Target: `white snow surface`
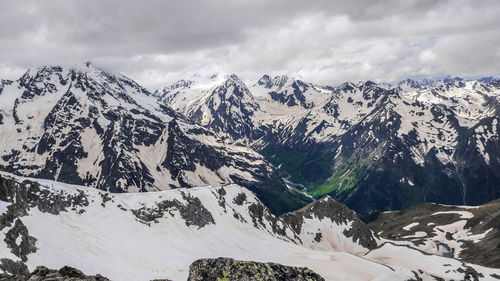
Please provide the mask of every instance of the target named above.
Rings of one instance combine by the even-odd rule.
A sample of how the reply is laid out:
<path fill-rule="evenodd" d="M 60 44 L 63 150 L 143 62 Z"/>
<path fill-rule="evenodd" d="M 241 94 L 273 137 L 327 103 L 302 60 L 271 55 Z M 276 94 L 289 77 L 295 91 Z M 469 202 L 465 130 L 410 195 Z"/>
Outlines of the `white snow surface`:
<path fill-rule="evenodd" d="M 414 227 L 419 225 L 419 224 L 418 222 L 414 222 L 412 223 L 411 223 L 408 225 L 404 227 L 403 228 L 403 229 L 408 231 Z"/>
<path fill-rule="evenodd" d="M 38 180 L 43 187 L 55 192 L 76 194 L 83 190 L 89 201 L 89 206 L 80 207 L 86 211 L 80 214 L 76 211 L 66 210 L 57 215 L 42 212 L 36 208 L 30 209 L 28 216 L 20 217 L 32 236 L 37 239 L 37 251 L 29 255 L 27 263 L 31 271 L 40 264 L 55 269 L 67 265 L 78 268 L 87 274 L 101 274 L 115 280 L 150 280 L 156 278 L 168 278 L 174 280 L 186 280 L 189 266 L 195 259 L 202 258 L 229 257 L 242 260 L 280 263 L 286 265 L 305 266 L 320 274 L 327 280 L 407 280 L 414 275 L 408 269 L 422 268 L 425 272 L 442 277 L 443 263 L 457 264 L 455 260 L 443 258 L 420 258 L 420 252 L 406 248 L 396 251 L 388 245 L 370 252 L 365 256 L 337 250 L 342 246 L 355 249 L 355 245 L 350 245 L 335 232 L 343 230 L 342 226 L 332 225 L 330 234 L 323 237 L 331 246 L 302 244 L 294 240 L 292 230 L 287 228 L 287 236 L 281 236 L 273 232 L 269 222 L 265 221 L 264 226 L 254 227 L 248 206 L 259 202 L 253 193 L 234 184 L 223 186 L 226 193 L 223 197 L 217 192 L 220 187 L 210 186 L 143 193 L 107 194 L 112 200 L 101 205 L 104 192 L 87 187 L 70 185 L 46 180 Z M 173 210 L 172 215 L 166 214 L 155 223 L 144 224 L 131 211 L 144 207 L 154 207 L 158 202 L 175 199 L 184 203 L 183 194 L 199 199 L 202 204 L 213 216 L 215 223 L 200 228 L 192 225 L 188 227 L 178 211 Z M 12 253 L 0 238 L 0 256 L 18 260 Z M 241 206 L 233 202 L 234 198 L 244 192 L 247 198 Z M 488 268 L 474 267 L 483 272 L 490 272 Z M 319 225 L 313 223 L 309 232 Z M 219 205 L 223 198 L 226 208 Z M 409 259 L 408 253 L 419 258 Z M 20 181 L 26 178 L 13 176 Z M 242 219 L 235 219 L 235 213 Z M 324 220 L 322 225 L 329 225 Z M 2 172 L 4 176 L 11 176 Z"/>

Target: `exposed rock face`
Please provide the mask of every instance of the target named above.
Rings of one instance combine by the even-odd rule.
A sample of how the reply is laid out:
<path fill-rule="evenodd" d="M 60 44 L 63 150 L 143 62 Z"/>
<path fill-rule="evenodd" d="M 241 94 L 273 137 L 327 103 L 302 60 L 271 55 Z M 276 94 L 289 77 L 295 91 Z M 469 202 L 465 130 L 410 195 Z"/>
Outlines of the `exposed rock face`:
<path fill-rule="evenodd" d="M 39 183 L 27 180 L 20 182 L 12 178 L 0 176 L 0 200 L 6 203 L 10 203 L 4 212 L 0 214 L 0 230 L 6 231 L 4 240 L 11 253 L 20 258 L 22 262 L 26 262 L 28 255 L 37 251 L 36 243 L 37 239 L 29 234 L 29 230 L 24 224 L 21 218 L 27 215 L 31 208 L 36 208 L 42 212 L 58 215 L 61 211 L 66 211 L 70 209 L 76 212 L 85 212 L 81 208 L 89 205 L 88 199 L 82 191 L 75 194 L 58 193 L 49 189 L 40 187 Z"/>
<path fill-rule="evenodd" d="M 347 237 L 351 239 L 356 243 L 369 250 L 371 250 L 377 247 L 377 243 L 375 239 L 375 235 L 367 225 L 359 219 L 355 212 L 350 209 L 342 203 L 337 202 L 328 196 L 325 197 L 312 203 L 301 209 L 296 211 L 284 214 L 280 218 L 293 228 L 295 232 L 301 235 L 302 239 L 307 239 L 306 233 L 312 229 L 302 229 L 306 223 L 306 220 L 322 221 L 328 219 L 324 224 L 333 224 L 346 226 L 342 233 Z M 320 242 L 324 234 L 317 232 L 313 238 L 316 242 Z"/>
<path fill-rule="evenodd" d="M 74 268 L 67 266 L 65 266 L 58 270 L 49 269 L 43 266 L 38 266 L 32 273 L 24 274 L 18 274 L 11 276 L 6 275 L 4 276 L 0 276 L 0 280 L 25 281 L 109 281 L 109 279 L 98 274 L 94 276 L 89 276 L 84 274 L 80 271 Z"/>
<path fill-rule="evenodd" d="M 16 219 L 13 227 L 8 230 L 5 236 L 4 240 L 9 248 L 11 248 L 11 252 L 15 255 L 21 258 L 22 261 L 26 263 L 28 254 L 36 252 L 37 248 L 35 247 L 37 239 L 29 235 L 28 229 L 26 227 L 20 219 Z M 20 242 L 16 241 L 20 240 Z"/>
<path fill-rule="evenodd" d="M 143 207 L 137 210 L 133 210 L 134 215 L 142 221 L 147 223 L 152 222 L 158 222 L 158 219 L 171 212 L 174 210 L 178 210 L 186 225 L 189 226 L 194 225 L 200 228 L 204 227 L 206 225 L 215 223 L 212 214 L 203 206 L 198 198 L 192 197 L 183 193 L 183 199 L 188 202 L 184 204 L 175 199 L 173 200 L 165 200 L 156 204 L 156 208 L 149 208 Z"/>
<path fill-rule="evenodd" d="M 188 281 L 215 280 L 236 280 L 240 281 L 247 280 L 264 280 L 275 281 L 282 280 L 309 281 L 318 280 L 325 281 L 322 277 L 307 268 L 294 267 L 286 266 L 274 263 L 264 263 L 241 261 L 228 258 L 219 258 L 215 259 L 201 259 L 191 263 Z"/>
<path fill-rule="evenodd" d="M 29 274 L 29 271 L 27 266 L 21 261 L 14 261 L 10 259 L 9 259 L 4 258 L 0 259 L 0 268 L 4 273 L 4 275 L 0 274 L 0 279 L 6 278 L 12 276 L 25 276 Z"/>

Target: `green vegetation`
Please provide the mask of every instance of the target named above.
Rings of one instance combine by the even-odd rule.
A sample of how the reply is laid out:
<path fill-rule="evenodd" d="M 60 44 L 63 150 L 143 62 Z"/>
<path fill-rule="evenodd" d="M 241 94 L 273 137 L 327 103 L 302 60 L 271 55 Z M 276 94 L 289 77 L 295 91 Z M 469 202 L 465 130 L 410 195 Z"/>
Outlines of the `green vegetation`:
<path fill-rule="evenodd" d="M 271 163 L 276 166 L 281 166 L 282 170 L 287 172 L 290 176 L 291 181 L 302 184 L 307 185 L 313 182 L 319 183 L 325 180 L 331 173 L 332 156 L 331 154 L 317 153 L 305 153 L 297 151 L 285 150 L 277 152 L 273 151 L 272 155 L 265 151 L 261 151 Z"/>
<path fill-rule="evenodd" d="M 423 202 L 423 194 L 421 189 L 413 186 L 410 186 L 406 181 L 405 183 L 401 185 L 402 194 L 403 198 L 403 208 L 407 208 L 421 203 Z"/>
<path fill-rule="evenodd" d="M 408 166 L 395 166 L 392 162 L 381 159 L 375 159 L 370 155 L 354 154 L 348 159 L 344 159 L 333 167 L 332 154 L 328 153 L 304 153 L 300 151 L 288 150 L 282 150 L 271 154 L 267 154 L 269 160 L 276 165 L 281 165 L 281 169 L 288 173 L 292 182 L 304 185 L 307 189 L 307 194 L 317 199 L 328 194 L 336 200 L 345 204 L 356 211 L 361 215 L 366 215 L 374 211 L 399 209 L 421 203 L 424 199 L 422 188 L 424 181 L 421 177 L 422 171 Z M 273 212 L 278 214 L 293 206 L 299 206 L 306 202 L 298 195 L 302 192 L 298 186 L 285 194 L 270 194 L 266 197 L 268 206 L 273 206 L 272 201 L 282 201 L 286 207 L 273 207 Z M 413 185 L 408 184 L 408 177 L 412 179 Z"/>
<path fill-rule="evenodd" d="M 339 193 L 342 193 L 350 190 L 355 187 L 358 180 L 358 173 L 363 169 L 361 165 L 357 164 L 352 165 L 344 164 L 339 167 L 327 181 L 321 184 L 312 186 L 307 193 L 314 197 L 318 198 L 326 194 L 336 191 Z"/>
<path fill-rule="evenodd" d="M 282 190 L 267 188 L 252 188 L 250 185 L 249 189 L 256 193 L 257 197 L 268 207 L 273 214 L 278 215 L 295 210 L 299 209 L 310 203 L 312 200 L 304 195 L 301 191 L 291 190 Z"/>

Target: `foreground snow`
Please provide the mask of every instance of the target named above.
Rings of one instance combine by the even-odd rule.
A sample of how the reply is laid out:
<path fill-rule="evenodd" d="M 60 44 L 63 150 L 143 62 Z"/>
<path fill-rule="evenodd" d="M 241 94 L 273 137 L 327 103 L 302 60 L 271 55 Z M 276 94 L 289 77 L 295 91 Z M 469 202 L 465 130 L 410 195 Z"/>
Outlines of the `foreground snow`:
<path fill-rule="evenodd" d="M 493 273 L 500 274 L 500 270 L 491 270 L 483 267 L 466 265 L 454 259 L 425 255 L 418 251 L 407 247 L 387 244 L 363 256 L 335 250 L 340 242 L 346 244 L 346 237 L 328 235 L 322 242 L 329 246 L 322 247 L 308 243 L 301 244 L 294 236 L 293 230 L 285 225 L 279 218 L 266 217 L 267 210 L 263 211 L 265 215 L 259 218 L 250 210 L 262 205 L 253 193 L 236 185 L 229 185 L 222 187 L 203 187 L 134 194 L 109 194 L 95 189 L 42 180 L 36 180 L 52 193 L 76 195 L 83 192 L 88 200 L 88 205 L 74 206 L 56 215 L 33 208 L 29 209 L 28 215 L 20 218 L 29 231 L 29 235 L 37 239 L 37 252 L 28 255 L 27 265 L 31 271 L 40 264 L 54 269 L 67 265 L 78 268 L 87 274 L 101 274 L 113 280 L 149 280 L 157 278 L 166 278 L 174 280 L 187 280 L 189 265 L 198 258 L 229 257 L 242 260 L 278 263 L 288 265 L 308 267 L 328 280 L 407 280 L 415 277 L 416 271 L 425 280 L 431 275 L 447 279 L 461 279 L 459 268 L 470 266 L 484 275 L 486 281 Z M 163 202 L 179 202 L 186 205 L 189 198 L 198 198 L 201 204 L 213 217 L 213 221 L 201 226 L 196 224 L 188 226 L 187 220 L 177 208 L 170 208 L 154 221 L 146 221 L 136 214 L 138 210 L 154 210 Z M 0 256 L 16 260 L 20 259 L 11 253 L 4 240 L 0 238 Z M 273 230 L 272 220 L 277 220 L 286 234 L 281 234 Z M 2 201 L 0 211 L 5 212 L 9 205 Z M 314 228 L 325 227 L 309 221 L 308 225 Z M 2 229 L 2 235 L 6 234 L 10 227 Z M 350 248 L 360 248 L 351 244 Z"/>

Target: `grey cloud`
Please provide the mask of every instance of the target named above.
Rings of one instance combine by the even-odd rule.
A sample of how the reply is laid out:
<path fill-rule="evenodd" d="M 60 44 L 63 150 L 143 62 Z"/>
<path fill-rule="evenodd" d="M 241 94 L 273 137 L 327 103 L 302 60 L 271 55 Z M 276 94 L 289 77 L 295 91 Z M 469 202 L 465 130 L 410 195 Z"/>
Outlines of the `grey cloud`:
<path fill-rule="evenodd" d="M 144 1 L 122 0 L 85 1 L 50 0 L 42 1 L 3 1 L 0 5 L 0 76 L 12 79 L 23 69 L 40 64 L 62 64 L 91 60 L 107 68 L 124 73 L 151 88 L 157 87 L 194 72 L 235 72 L 245 79 L 254 80 L 264 73 L 290 73 L 313 82 L 334 84 L 349 80 L 370 80 L 391 81 L 413 76 L 429 76 L 446 74 L 475 75 L 498 73 L 500 49 L 500 2 L 492 0 L 392 0 L 334 1 L 266 0 Z"/>

